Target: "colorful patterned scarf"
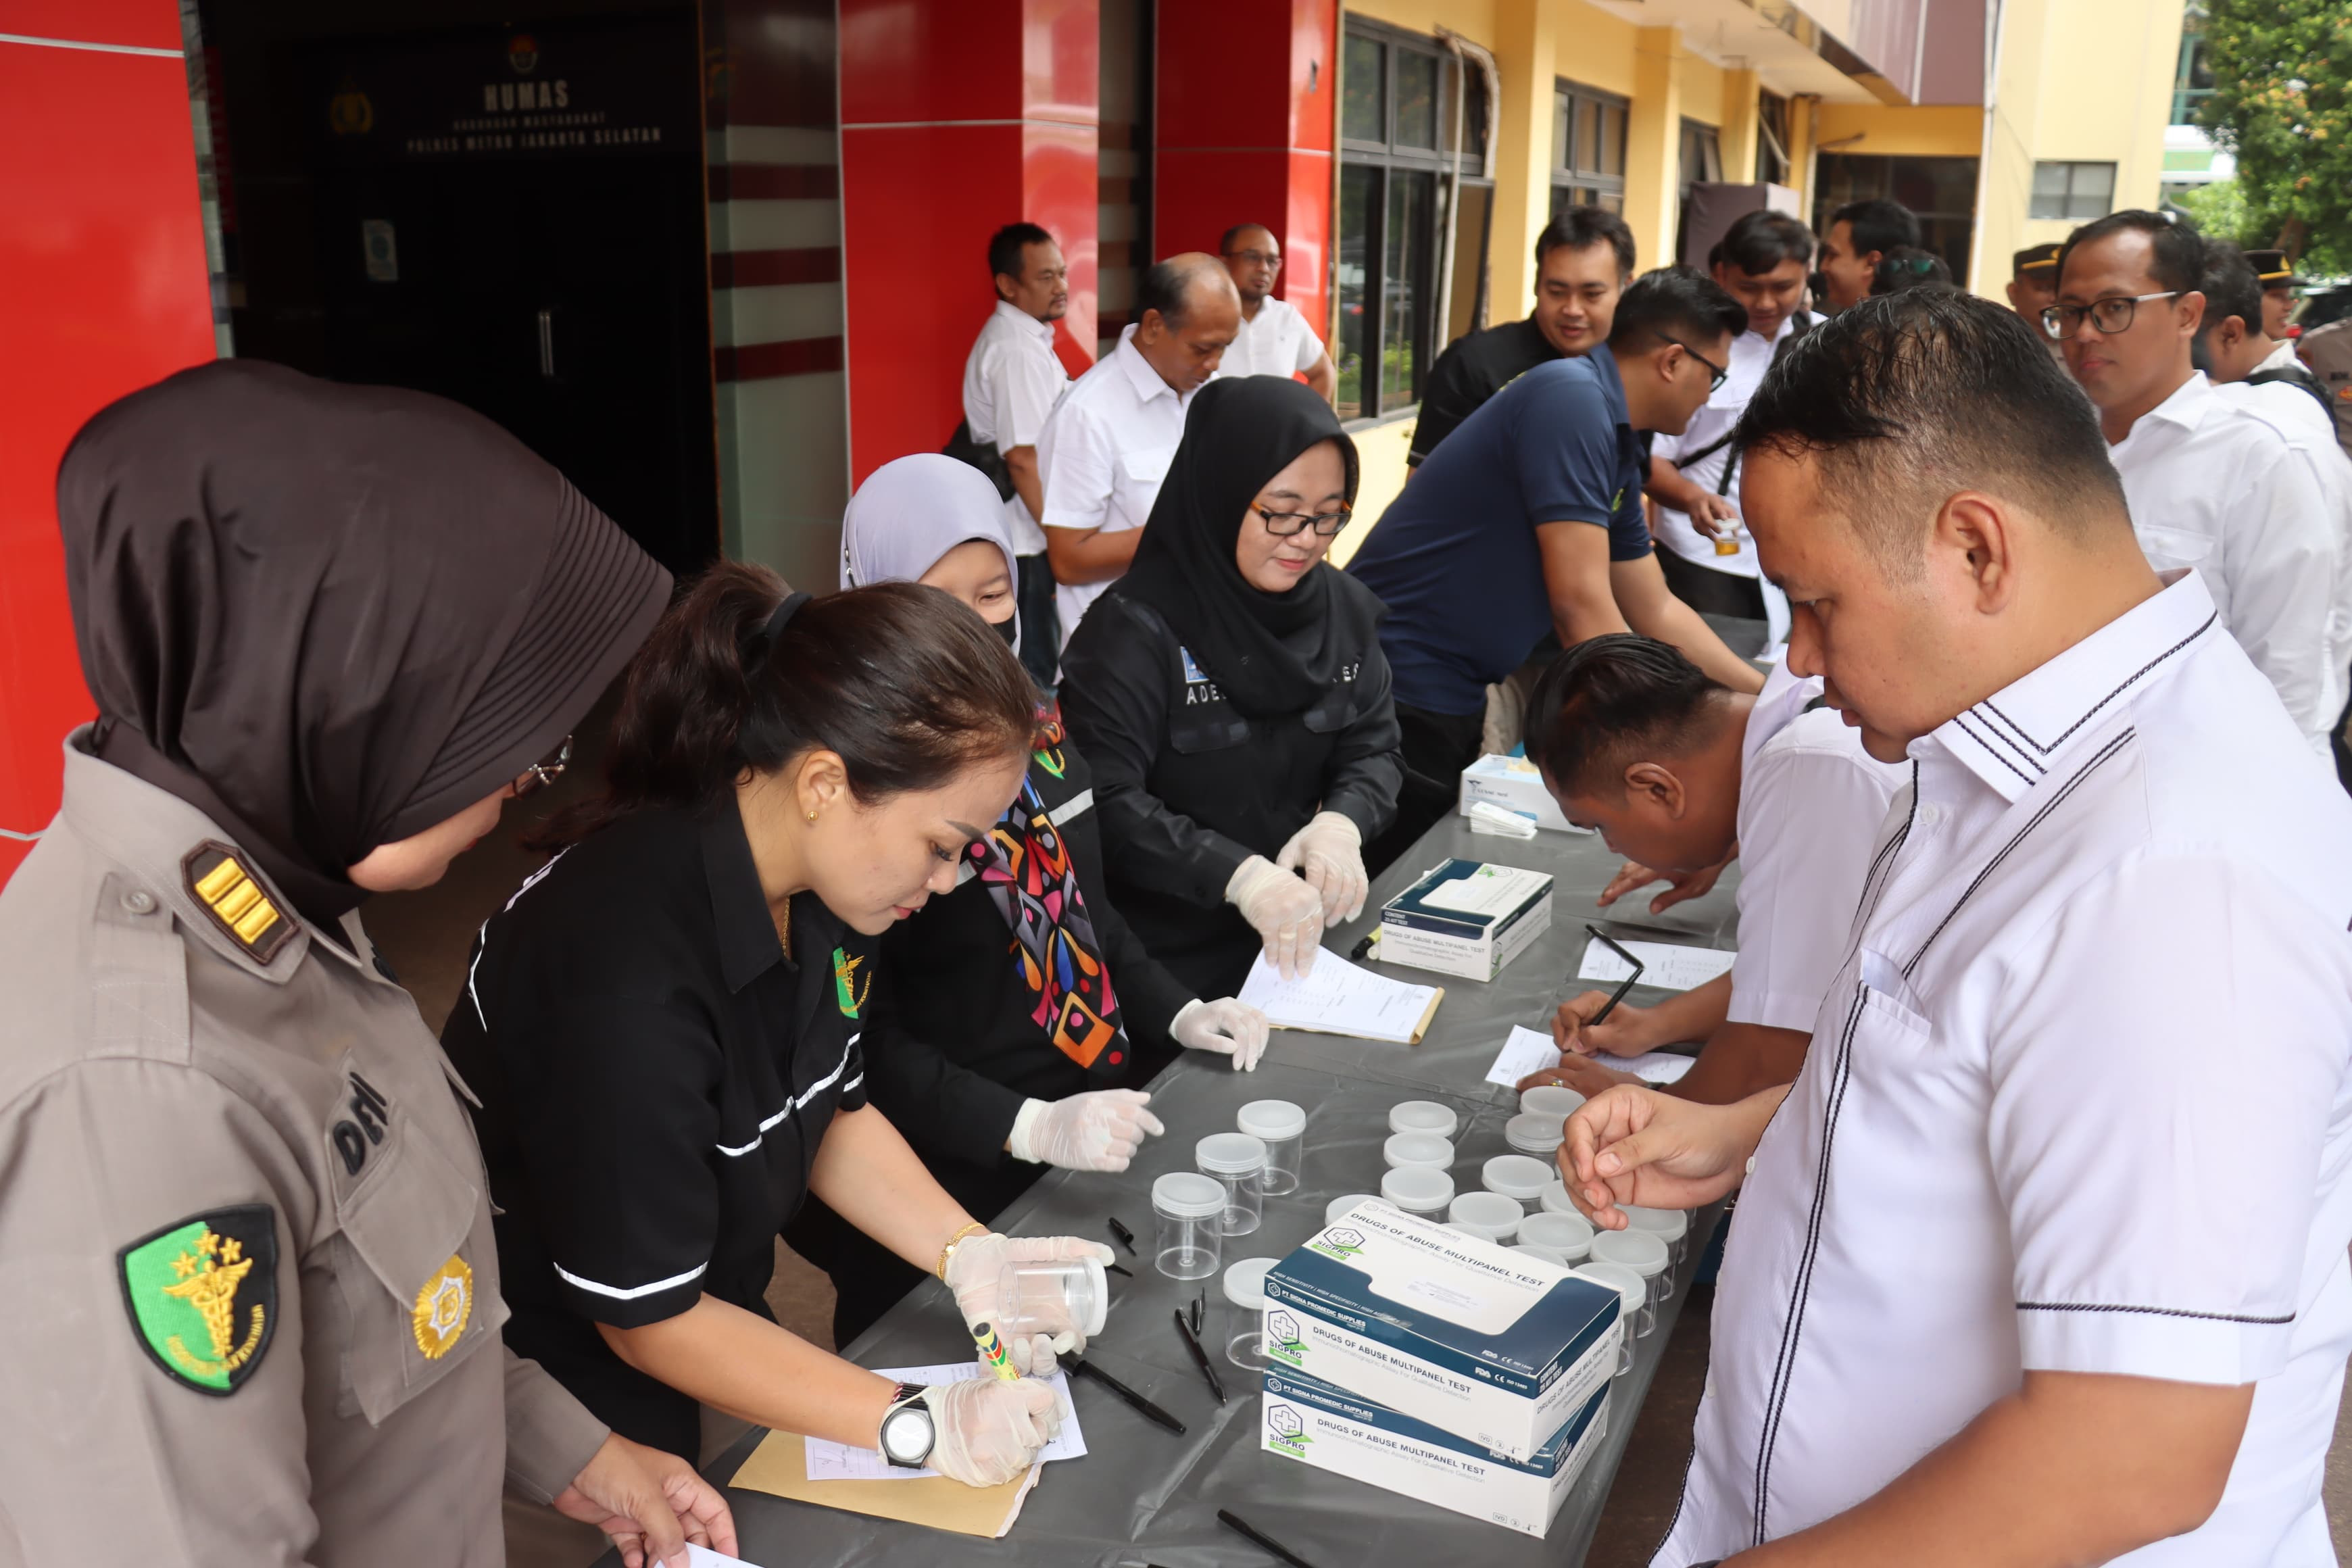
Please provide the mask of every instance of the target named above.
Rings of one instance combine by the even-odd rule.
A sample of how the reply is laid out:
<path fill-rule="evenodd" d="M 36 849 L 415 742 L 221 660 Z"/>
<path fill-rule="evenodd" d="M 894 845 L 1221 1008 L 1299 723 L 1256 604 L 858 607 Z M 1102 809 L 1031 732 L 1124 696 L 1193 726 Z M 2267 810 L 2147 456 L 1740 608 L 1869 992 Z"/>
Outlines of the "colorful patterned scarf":
<path fill-rule="evenodd" d="M 1024 775 L 1021 795 L 985 838 L 969 846 L 966 853 L 1014 936 L 1010 947 L 1018 971 L 1036 1001 L 1031 1016 L 1058 1050 L 1086 1068 L 1124 1034 L 1117 1001 L 1067 847 L 1033 782 Z M 1055 777 L 1062 773 L 1058 725 L 1047 730 L 1035 761 Z"/>

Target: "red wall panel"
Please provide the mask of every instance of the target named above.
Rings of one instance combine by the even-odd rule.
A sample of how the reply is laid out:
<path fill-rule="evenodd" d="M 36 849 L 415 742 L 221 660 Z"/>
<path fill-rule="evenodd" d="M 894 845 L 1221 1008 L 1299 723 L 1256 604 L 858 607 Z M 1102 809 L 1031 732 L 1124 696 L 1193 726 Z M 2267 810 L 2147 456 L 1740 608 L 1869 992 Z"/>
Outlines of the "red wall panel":
<path fill-rule="evenodd" d="M 215 353 L 186 81 L 180 58 L 0 43 L 0 145 L 18 150 L 0 165 L 0 287 L 11 303 L 0 317 L 0 828 L 37 829 L 55 813 L 61 771 L 58 744 L 67 730 L 92 716 L 70 633 L 54 507 L 54 471 L 70 437 L 95 410 L 120 395 Z M 0 32 L 71 36 L 176 48 L 179 25 L 173 0 L 73 0 L 70 5 L 0 3 Z M 22 859 L 24 845 L 0 839 L 0 878 Z"/>
<path fill-rule="evenodd" d="M 1097 314 L 1099 41 L 1097 0 L 841 0 L 842 201 L 852 485 L 891 458 L 941 447 L 961 417 L 961 378 L 971 344 L 993 301 L 985 259 L 987 238 L 1009 221 L 1036 221 L 1060 238 L 1070 270 L 1070 307 L 1055 345 L 1073 374 L 1091 364 Z"/>
<path fill-rule="evenodd" d="M 1331 230 L 1333 73 L 1339 23 L 1336 0 L 1192 0 L 1182 7 L 1161 6 L 1157 40 L 1153 237 L 1160 255 L 1188 249 L 1214 250 L 1224 229 L 1238 222 L 1260 222 L 1272 228 L 1286 255 L 1277 293 L 1303 313 L 1319 336 L 1328 332 L 1328 250 Z"/>
<path fill-rule="evenodd" d="M 184 44 L 177 5 L 149 0 L 0 0 L 0 32 L 27 37 L 179 51 Z"/>

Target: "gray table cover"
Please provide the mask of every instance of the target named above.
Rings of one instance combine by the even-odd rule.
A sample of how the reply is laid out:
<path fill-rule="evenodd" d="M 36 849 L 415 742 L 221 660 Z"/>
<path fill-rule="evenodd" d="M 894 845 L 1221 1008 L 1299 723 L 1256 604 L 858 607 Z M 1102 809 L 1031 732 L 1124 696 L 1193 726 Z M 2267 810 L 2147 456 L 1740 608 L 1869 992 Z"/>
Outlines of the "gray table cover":
<path fill-rule="evenodd" d="M 808 1506 L 752 1490 L 730 1490 L 744 1558 L 765 1568 L 1002 1562 L 1055 1568 L 1243 1568 L 1273 1560 L 1215 1519 L 1229 1508 L 1321 1568 L 1420 1568 L 1473 1558 L 1487 1568 L 1580 1563 L 1718 1209 L 1697 1215 L 1655 1332 L 1638 1342 L 1634 1369 L 1612 1383 L 1605 1438 L 1542 1540 L 1260 1451 L 1256 1381 L 1222 1355 L 1234 1319 L 1216 1279 L 1180 1285 L 1153 1269 L 1150 1183 L 1162 1173 L 1190 1169 L 1198 1137 L 1233 1128 L 1236 1110 L 1251 1099 L 1290 1099 L 1308 1111 L 1300 1190 L 1268 1201 L 1260 1231 L 1225 1241 L 1224 1259 L 1283 1256 L 1318 1229 L 1326 1202 L 1345 1193 L 1378 1191 L 1389 1108 L 1404 1098 L 1441 1099 L 1461 1115 L 1454 1176 L 1460 1191 L 1478 1187 L 1483 1162 L 1499 1152 L 1517 1094 L 1483 1080 L 1512 1024 L 1544 1028 L 1557 1001 L 1589 986 L 1574 978 L 1594 921 L 1615 938 L 1732 946 L 1736 866 L 1708 896 L 1651 916 L 1648 890 L 1599 912 L 1593 899 L 1622 862 L 1594 837 L 1544 831 L 1532 840 L 1473 834 L 1459 816 L 1444 821 L 1375 882 L 1362 918 L 1326 935 L 1326 945 L 1343 955 L 1376 923 L 1379 905 L 1449 856 L 1549 871 L 1554 876 L 1552 926 L 1487 984 L 1376 963 L 1380 973 L 1446 988 L 1432 1026 L 1419 1047 L 1279 1030 L 1256 1072 L 1240 1074 L 1191 1051 L 1154 1081 L 1152 1108 L 1168 1127 L 1123 1173 L 1050 1172 L 997 1221 L 1007 1233 L 1109 1238 L 1105 1221 L 1115 1215 L 1137 1234 L 1141 1258 L 1119 1257 L 1137 1278 L 1113 1280 L 1111 1315 L 1087 1357 L 1188 1424 L 1182 1437 L 1150 1424 L 1097 1384 L 1076 1380 L 1073 1394 L 1089 1451 L 1084 1459 L 1048 1465 L 1009 1535 L 991 1542 Z M 971 1342 L 945 1289 L 926 1282 L 845 1352 L 851 1360 L 876 1368 L 954 1361 L 971 1353 Z M 1170 1322 L 1171 1310 L 1206 1288 L 1204 1337 L 1230 1397 L 1218 1407 Z M 714 1479 L 729 1478 L 761 1434 L 751 1433 L 707 1468 Z M 1629 1001 L 1652 1003 L 1669 994 L 1637 985 Z"/>

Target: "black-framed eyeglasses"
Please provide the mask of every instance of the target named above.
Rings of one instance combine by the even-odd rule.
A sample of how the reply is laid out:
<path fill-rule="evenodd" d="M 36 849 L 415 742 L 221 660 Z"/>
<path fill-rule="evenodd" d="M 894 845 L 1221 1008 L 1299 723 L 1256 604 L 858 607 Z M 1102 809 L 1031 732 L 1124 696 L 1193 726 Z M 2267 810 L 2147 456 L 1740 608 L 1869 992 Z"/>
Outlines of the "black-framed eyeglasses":
<path fill-rule="evenodd" d="M 2115 335 L 2128 330 L 2136 319 L 2137 304 L 2147 300 L 2177 298 L 2182 290 L 2161 290 L 2131 297 L 2111 297 L 2098 300 L 2086 306 L 2053 306 L 2041 311 L 2041 320 L 2047 336 L 2063 342 L 2077 335 L 2085 318 L 2102 335 Z"/>
<path fill-rule="evenodd" d="M 1318 535 L 1325 538 L 1334 537 L 1349 524 L 1352 517 L 1352 508 L 1343 508 L 1334 512 L 1314 513 L 1276 511 L 1253 502 L 1251 509 L 1264 520 L 1267 532 L 1277 537 L 1291 537 L 1311 526 Z"/>
<path fill-rule="evenodd" d="M 524 798 L 548 786 L 563 774 L 572 755 L 574 737 L 567 734 L 557 750 L 547 759 L 532 764 L 518 776 L 513 786 L 513 798 Z"/>
<path fill-rule="evenodd" d="M 1710 395 L 1723 385 L 1728 375 L 1727 367 L 1719 366 L 1685 342 L 1662 333 L 1660 337 L 1668 343 L 1682 348 L 1684 352 L 1707 370 L 1710 375 Z"/>

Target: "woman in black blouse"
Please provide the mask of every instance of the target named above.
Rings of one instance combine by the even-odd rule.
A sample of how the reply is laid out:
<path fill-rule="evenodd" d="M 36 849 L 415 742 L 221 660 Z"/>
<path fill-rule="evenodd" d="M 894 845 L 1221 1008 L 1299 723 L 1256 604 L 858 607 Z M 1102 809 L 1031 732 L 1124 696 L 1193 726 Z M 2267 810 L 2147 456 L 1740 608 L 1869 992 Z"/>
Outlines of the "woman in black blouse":
<path fill-rule="evenodd" d="M 1204 1002 L 1150 959 L 1104 894 L 1093 778 L 1085 760 L 1045 719 L 1019 794 L 1001 819 L 965 847 L 954 890 L 886 933 L 866 1049 L 868 1093 L 951 1194 L 974 1215 L 996 1215 L 1048 1166 L 1122 1171 L 1144 1137 L 1161 1131 L 1139 1089 L 1183 1047 L 1226 1056 L 1236 1069 L 1254 1068 L 1268 1036 L 1264 1015 L 1228 997 Z M 885 464 L 857 491 L 844 520 L 842 587 L 913 581 L 965 602 L 1017 648 L 1014 558 L 1002 502 L 980 471 L 948 457 L 922 454 Z M 814 1203 L 789 1233 L 795 1248 L 830 1272 L 836 1286 L 835 1341 L 845 1345 L 919 1280 L 915 1270 Z"/>
<path fill-rule="evenodd" d="M 763 1301 L 779 1230 L 813 1194 L 894 1255 L 944 1279 L 970 1323 L 994 1322 L 1004 1264 L 1027 1257 L 1110 1261 L 1108 1248 L 1077 1239 L 993 1236 L 936 1183 L 868 1096 L 865 1045 L 878 937 L 953 884 L 967 845 L 1019 790 L 1035 734 L 1031 686 L 1012 653 L 979 618 L 940 594 L 894 584 L 811 601 L 759 567 L 718 565 L 667 612 L 631 666 L 609 752 L 607 795 L 558 831 L 570 844 L 486 923 L 444 1040 L 485 1096 L 480 1118 L 515 1352 L 537 1360 L 617 1431 L 692 1454 L 704 1411 L 863 1447 L 982 1486 L 1018 1475 L 1055 1427 L 1055 1399 L 1043 1382 L 985 1377 L 924 1389 L 894 1384 L 799 1339 L 774 1323 Z M 1024 1371 L 1084 1341 L 1076 1321 L 1066 1331 L 1006 1347 Z"/>
<path fill-rule="evenodd" d="M 1360 846 L 1392 820 L 1402 772 L 1389 669 L 1376 637 L 1381 602 L 1323 559 L 1349 516 L 1358 479 L 1356 451 L 1328 405 L 1297 382 L 1256 375 L 1213 382 L 1194 396 L 1185 430 L 1129 573 L 1093 605 L 1064 651 L 1063 713 L 1095 769 L 1109 893 L 1155 957 L 1203 994 L 1239 989 L 1259 951 L 1286 974 L 1310 969 L 1325 925 L 1359 913 L 1368 888 Z"/>

